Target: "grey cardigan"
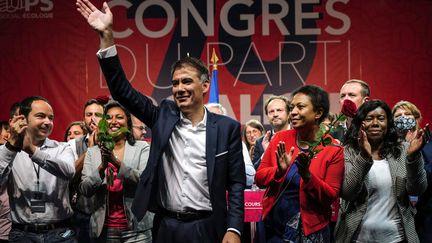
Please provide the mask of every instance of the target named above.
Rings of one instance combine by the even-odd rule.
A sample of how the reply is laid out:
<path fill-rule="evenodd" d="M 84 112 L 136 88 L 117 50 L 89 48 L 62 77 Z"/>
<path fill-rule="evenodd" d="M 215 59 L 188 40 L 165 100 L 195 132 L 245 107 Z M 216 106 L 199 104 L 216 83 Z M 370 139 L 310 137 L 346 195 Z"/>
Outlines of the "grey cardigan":
<path fill-rule="evenodd" d="M 366 212 L 368 199 L 368 173 L 373 163 L 371 158 L 368 159 L 361 156 L 359 152 L 347 147 L 345 150 L 345 176 L 342 187 L 341 195 L 342 200 L 338 220 L 335 231 L 335 238 L 336 242 L 352 242 L 358 230 L 363 217 Z M 412 161 L 408 161 L 406 157 L 408 145 L 407 143 L 403 143 L 401 155 L 398 159 L 391 156 L 386 157 L 389 164 L 392 181 L 393 195 L 396 200 L 399 213 L 402 219 L 405 236 L 408 243 L 419 241 L 414 224 L 414 217 L 416 210 L 409 204 L 409 196 L 421 195 L 426 190 L 427 182 L 423 159 L 420 154 Z"/>
<path fill-rule="evenodd" d="M 123 180 L 123 191 L 124 195 L 123 200 L 130 229 L 144 231 L 148 234 L 151 243 L 151 229 L 153 225 L 153 213 L 147 212 L 142 221 L 138 222 L 131 211 L 131 207 L 136 190 L 136 186 L 139 181 L 140 175 L 147 165 L 150 145 L 142 141 L 138 141 L 132 146 L 126 141 L 124 155 L 124 160 L 120 167 L 117 177 Z M 82 181 L 79 187 L 80 192 L 85 196 L 91 198 L 93 208 L 91 210 L 92 214 L 90 220 L 90 235 L 93 239 L 99 237 L 103 229 L 107 207 L 107 201 L 106 176 L 103 181 L 99 176 L 98 167 L 102 161 L 99 146 L 95 146 L 88 149 L 85 157 L 82 175 Z"/>

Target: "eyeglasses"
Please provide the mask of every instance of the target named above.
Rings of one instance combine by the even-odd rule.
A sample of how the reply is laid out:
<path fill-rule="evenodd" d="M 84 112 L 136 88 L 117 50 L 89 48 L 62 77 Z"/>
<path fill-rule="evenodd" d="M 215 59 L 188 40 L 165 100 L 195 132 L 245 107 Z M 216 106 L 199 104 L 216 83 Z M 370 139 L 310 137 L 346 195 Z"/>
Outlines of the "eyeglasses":
<path fill-rule="evenodd" d="M 132 126 L 132 127 L 142 131 L 146 129 L 146 127 L 144 126 Z"/>

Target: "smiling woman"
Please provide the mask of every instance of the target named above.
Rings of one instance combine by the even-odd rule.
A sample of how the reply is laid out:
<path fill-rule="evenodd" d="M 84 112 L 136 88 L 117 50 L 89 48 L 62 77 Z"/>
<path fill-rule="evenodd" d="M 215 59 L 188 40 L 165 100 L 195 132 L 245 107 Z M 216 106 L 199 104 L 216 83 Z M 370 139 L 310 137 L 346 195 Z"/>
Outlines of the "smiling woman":
<path fill-rule="evenodd" d="M 319 125 L 327 115 L 329 111 L 329 96 L 322 88 L 312 85 L 307 85 L 299 88 L 293 92 L 290 117 L 293 129 L 280 131 L 275 134 L 265 152 L 256 174 L 256 182 L 259 187 L 268 187 L 263 200 L 263 217 L 265 225 L 265 232 L 266 242 L 280 242 L 284 241 L 297 242 L 330 242 L 330 229 L 329 225 L 331 212 L 331 205 L 338 197 L 344 170 L 343 148 L 337 145 L 319 146 L 315 148 L 322 151 L 311 159 L 303 155 L 310 153 L 309 144 L 313 143 L 319 130 Z M 334 144 L 338 143 L 329 135 L 324 136 Z"/>
<path fill-rule="evenodd" d="M 361 105 L 345 136 L 345 174 L 341 194 L 342 201 L 340 211 L 340 219 L 336 227 L 336 242 L 419 242 L 414 226 L 414 208 L 409 202 L 409 196 L 421 195 L 425 190 L 427 185 L 426 176 L 420 151 L 423 144 L 423 131 L 419 129 L 409 132 L 407 142 L 403 143 L 398 138 L 393 121 L 391 110 L 385 102 L 380 100 L 371 100 Z"/>
<path fill-rule="evenodd" d="M 151 242 L 151 231 L 153 216 L 151 213 L 147 213 L 143 220 L 138 223 L 132 215 L 131 208 L 132 201 L 140 175 L 146 166 L 149 152 L 149 145 L 142 141 L 135 141 L 133 134 L 129 132 L 125 133 L 120 131 L 126 127 L 130 132 L 132 129 L 132 124 L 131 115 L 119 103 L 112 101 L 105 106 L 104 113 L 106 117 L 107 127 L 107 131 L 112 137 L 114 144 L 113 150 L 108 149 L 102 138 L 101 133 L 98 133 L 98 146 L 94 146 L 89 148 L 85 158 L 82 176 L 82 181 L 79 186 L 82 194 L 88 197 L 93 197 L 95 202 L 90 209 L 93 209 L 90 220 L 90 236 L 97 242 L 106 242 L 115 238 L 125 240 L 134 240 L 137 242 Z M 102 130 L 102 124 L 105 120 L 103 118 L 99 124 L 99 129 Z"/>
<path fill-rule="evenodd" d="M 246 145 L 247 149 L 248 149 L 250 158 L 252 159 L 254 151 L 256 140 L 263 135 L 264 135 L 265 131 L 264 127 L 263 126 L 258 120 L 252 119 L 251 119 L 244 125 L 243 136 L 243 141 Z"/>

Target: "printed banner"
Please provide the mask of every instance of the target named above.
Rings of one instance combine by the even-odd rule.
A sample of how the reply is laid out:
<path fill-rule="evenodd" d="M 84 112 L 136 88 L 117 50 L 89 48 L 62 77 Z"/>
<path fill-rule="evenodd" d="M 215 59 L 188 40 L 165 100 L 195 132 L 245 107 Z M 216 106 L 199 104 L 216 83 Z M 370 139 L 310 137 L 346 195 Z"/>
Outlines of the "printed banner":
<path fill-rule="evenodd" d="M 250 190 L 246 189 L 244 193 L 244 207 L 245 211 L 244 218 L 244 222 L 257 222 L 260 220 L 262 213 L 262 201 L 265 191 L 266 190 Z"/>
<path fill-rule="evenodd" d="M 187 55 L 199 57 L 209 64 L 213 47 L 219 59 L 218 74 L 219 100 L 227 109 L 230 116 L 243 123 L 253 118 L 269 124 L 263 112 L 263 103 L 269 95 L 287 95 L 302 84 L 317 84 L 331 93 L 331 110 L 338 113 L 338 92 L 345 81 L 352 78 L 362 79 L 370 84 L 373 98 L 385 100 L 392 107 L 398 100 L 407 100 L 416 104 L 423 112 L 423 123 L 431 122 L 432 84 L 429 79 L 432 75 L 432 18 L 432 1 L 420 0 L 411 1 L 313 0 L 169 0 L 114 0 L 108 2 L 114 15 L 115 42 L 126 74 L 135 88 L 154 99 L 155 104 L 171 96 L 170 65 L 179 58 Z M 99 45 L 99 36 L 76 10 L 75 1 L 33 0 L 0 0 L 0 85 L 1 120 L 8 119 L 8 111 L 11 104 L 29 95 L 41 95 L 49 99 L 53 106 L 55 115 L 55 126 L 52 138 L 62 139 L 64 130 L 68 123 L 82 119 L 84 102 L 89 98 L 109 93 L 95 54 Z M 103 1 L 92 1 L 96 6 L 101 7 Z"/>

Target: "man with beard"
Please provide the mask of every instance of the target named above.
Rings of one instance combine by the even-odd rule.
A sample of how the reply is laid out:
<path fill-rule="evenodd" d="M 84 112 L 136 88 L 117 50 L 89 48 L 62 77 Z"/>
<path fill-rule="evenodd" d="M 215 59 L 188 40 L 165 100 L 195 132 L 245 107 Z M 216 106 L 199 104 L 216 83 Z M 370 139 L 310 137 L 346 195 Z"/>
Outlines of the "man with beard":
<path fill-rule="evenodd" d="M 261 162 L 261 158 L 266 149 L 267 148 L 272 137 L 275 133 L 280 131 L 289 129 L 289 108 L 290 102 L 287 97 L 283 96 L 271 96 L 265 103 L 265 113 L 270 124 L 272 129 L 268 131 L 264 136 L 262 136 L 256 140 L 254 151 L 254 155 L 252 161 L 256 170 L 258 168 Z"/>
<path fill-rule="evenodd" d="M 144 123 L 134 116 L 131 116 L 132 120 L 132 130 L 134 138 L 139 141 L 145 141 L 146 129 L 146 127 Z"/>
<path fill-rule="evenodd" d="M 89 222 L 92 211 L 91 200 L 81 195 L 79 191 L 79 185 L 81 181 L 81 174 L 87 149 L 94 146 L 98 123 L 101 118 L 100 115 L 103 114 L 103 105 L 101 101 L 97 99 L 90 99 L 84 104 L 83 120 L 88 131 L 89 131 L 87 135 L 76 139 L 71 139 L 68 143 L 70 144 L 75 156 L 75 168 L 76 172 L 70 184 L 70 190 L 71 204 L 74 211 L 74 214 L 71 221 L 77 232 L 77 238 L 79 242 L 90 242 L 89 231 Z M 109 100 L 107 96 L 105 100 Z"/>
<path fill-rule="evenodd" d="M 25 99 L 20 103 L 19 114 L 12 118 L 10 124 L 10 137 L 7 143 L 0 147 L 0 180 L 1 184 L 8 183 L 8 190 L 10 197 L 11 218 L 13 223 L 9 238 L 9 242 L 76 242 L 74 230 L 68 227 L 68 219 L 72 216 L 73 212 L 69 202 L 68 185 L 75 172 L 73 153 L 69 145 L 48 139 L 52 131 L 54 114 L 51 106 L 45 98 L 37 96 L 32 96 Z"/>
<path fill-rule="evenodd" d="M 84 159 L 84 155 L 88 147 L 91 147 L 95 145 L 95 141 L 94 141 L 96 133 L 97 124 L 101 118 L 101 117 L 96 114 L 103 114 L 103 105 L 100 100 L 94 99 L 90 99 L 84 104 L 83 119 L 86 127 L 89 132 L 87 136 L 77 139 L 71 140 L 70 143 L 75 154 L 78 159 L 76 163 L 79 168 L 77 168 L 77 172 L 82 170 L 82 164 Z"/>

